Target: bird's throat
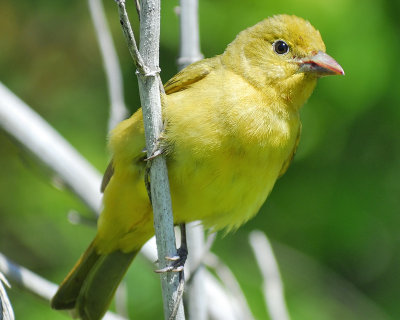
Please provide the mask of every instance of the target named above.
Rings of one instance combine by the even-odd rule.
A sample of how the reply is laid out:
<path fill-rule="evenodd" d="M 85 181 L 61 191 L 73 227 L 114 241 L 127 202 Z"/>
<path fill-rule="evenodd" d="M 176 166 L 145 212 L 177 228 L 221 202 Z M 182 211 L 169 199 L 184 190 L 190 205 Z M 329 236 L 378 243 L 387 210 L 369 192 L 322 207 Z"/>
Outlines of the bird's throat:
<path fill-rule="evenodd" d="M 317 78 L 313 77 L 309 77 L 303 74 L 296 74 L 282 81 L 276 86 L 276 90 L 279 97 L 286 103 L 288 107 L 294 111 L 298 111 L 304 104 L 308 99 L 312 93 L 315 87 L 317 82 Z"/>

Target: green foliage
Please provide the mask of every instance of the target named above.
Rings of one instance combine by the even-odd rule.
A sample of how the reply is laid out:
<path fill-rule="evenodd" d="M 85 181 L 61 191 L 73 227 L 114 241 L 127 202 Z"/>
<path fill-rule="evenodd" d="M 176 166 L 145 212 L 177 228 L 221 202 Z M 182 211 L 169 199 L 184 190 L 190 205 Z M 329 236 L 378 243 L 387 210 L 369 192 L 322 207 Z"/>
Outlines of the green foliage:
<path fill-rule="evenodd" d="M 285 283 L 289 309 L 293 320 L 314 319 L 400 319 L 399 297 L 400 279 L 397 275 L 400 265 L 399 233 L 400 179 L 400 84 L 397 73 L 400 23 L 391 2 L 382 0 L 360 2 L 355 0 L 323 1 L 200 0 L 200 20 L 202 49 L 206 57 L 221 53 L 238 32 L 268 16 L 279 13 L 295 14 L 308 19 L 320 30 L 329 52 L 344 68 L 347 76 L 321 79 L 315 92 L 303 110 L 303 136 L 295 161 L 285 176 L 279 180 L 269 199 L 257 216 L 237 232 L 218 240 L 214 248 L 238 276 L 253 311 L 259 320 L 268 316 L 261 296 L 260 279 L 247 240 L 248 232 L 256 228 L 265 231 L 273 241 Z M 43 116 L 100 170 L 104 170 L 108 160 L 106 148 L 108 99 L 103 70 L 86 1 L 28 1 L 0 2 L 0 59 L 1 81 Z M 0 164 L 2 171 L 0 182 L 0 250 L 17 262 L 56 282 L 60 281 L 92 238 L 94 230 L 84 226 L 73 226 L 67 222 L 66 215 L 71 208 L 88 215 L 86 208 L 68 192 L 54 189 L 45 171 L 14 145 L 10 138 L 0 131 Z M 139 319 L 161 319 L 162 307 L 159 282 L 147 263 L 139 259 L 130 269 L 128 277 L 130 313 Z M 161 76 L 165 81 L 175 73 L 179 39 L 177 18 L 173 10 L 178 4 L 177 0 L 162 2 Z M 116 7 L 113 1 L 105 1 L 105 5 L 124 74 L 126 100 L 131 111 L 139 106 L 138 93 L 134 68 L 121 33 Z M 53 311 L 44 303 L 14 287 L 9 293 L 18 319 L 68 319 L 66 315 Z M 134 6 L 129 2 L 128 7 L 134 27 L 138 31 Z"/>

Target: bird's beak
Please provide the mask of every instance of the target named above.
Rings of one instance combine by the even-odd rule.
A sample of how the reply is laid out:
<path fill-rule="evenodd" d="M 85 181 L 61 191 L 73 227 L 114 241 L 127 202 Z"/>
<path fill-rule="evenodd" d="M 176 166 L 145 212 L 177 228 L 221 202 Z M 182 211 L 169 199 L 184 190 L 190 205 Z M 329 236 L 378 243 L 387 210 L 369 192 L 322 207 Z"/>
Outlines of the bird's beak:
<path fill-rule="evenodd" d="M 300 67 L 298 71 L 299 72 L 316 74 L 319 77 L 331 75 L 343 75 L 345 74 L 343 69 L 332 57 L 325 53 L 320 50 L 318 53 L 312 56 L 299 60 L 298 63 Z"/>

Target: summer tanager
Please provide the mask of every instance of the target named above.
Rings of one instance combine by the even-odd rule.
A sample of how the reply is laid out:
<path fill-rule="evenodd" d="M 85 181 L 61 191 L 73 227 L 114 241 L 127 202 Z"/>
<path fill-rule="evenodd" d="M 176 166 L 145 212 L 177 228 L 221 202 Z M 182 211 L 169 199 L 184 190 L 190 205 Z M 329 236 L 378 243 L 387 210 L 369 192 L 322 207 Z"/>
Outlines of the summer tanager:
<path fill-rule="evenodd" d="M 240 33 L 221 55 L 192 64 L 180 72 L 165 84 L 166 95 L 162 97 L 165 128 L 159 143 L 166 156 L 170 183 L 174 220 L 176 224 L 199 220 L 208 228 L 229 230 L 237 228 L 257 213 L 271 191 L 278 177 L 285 173 L 293 157 L 299 140 L 301 128 L 299 110 L 311 94 L 320 76 L 344 74 L 343 70 L 335 60 L 325 53 L 325 46 L 318 31 L 308 22 L 295 16 L 280 15 L 264 20 Z M 82 319 L 100 319 L 107 309 L 115 290 L 133 259 L 145 242 L 154 234 L 152 209 L 144 182 L 145 164 L 145 144 L 142 111 L 138 110 L 132 117 L 122 122 L 112 131 L 109 143 L 113 158 L 103 180 L 104 206 L 98 222 L 98 231 L 96 237 L 63 282 L 52 301 L 52 306 L 57 309 L 74 309 Z"/>

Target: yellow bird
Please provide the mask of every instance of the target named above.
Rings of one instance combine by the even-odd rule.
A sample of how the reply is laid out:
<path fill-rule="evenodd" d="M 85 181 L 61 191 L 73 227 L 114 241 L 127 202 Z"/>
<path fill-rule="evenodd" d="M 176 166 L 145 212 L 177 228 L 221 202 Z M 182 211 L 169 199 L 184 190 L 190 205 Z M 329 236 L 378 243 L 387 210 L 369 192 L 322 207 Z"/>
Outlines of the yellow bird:
<path fill-rule="evenodd" d="M 287 169 L 293 157 L 299 140 L 301 128 L 299 110 L 310 96 L 319 77 L 329 75 L 340 75 L 345 73 L 336 61 L 325 53 L 325 46 L 320 34 L 309 22 L 295 16 L 279 15 L 264 20 L 240 33 L 221 55 L 192 64 L 180 72 L 165 84 L 166 95 L 162 97 L 163 103 L 163 118 L 166 124 L 161 141 L 161 147 L 166 154 L 175 224 L 201 220 L 206 228 L 231 230 L 237 228 L 256 214 L 271 191 L 276 181 Z M 117 287 L 132 260 L 146 241 L 154 234 L 152 209 L 144 183 L 145 164 L 145 144 L 142 111 L 138 110 L 132 117 L 122 122 L 112 131 L 109 144 L 113 158 L 103 180 L 104 207 L 98 222 L 98 232 L 92 243 L 63 282 L 52 301 L 52 306 L 57 309 L 74 309 L 82 319 L 100 319 L 106 311 Z"/>

